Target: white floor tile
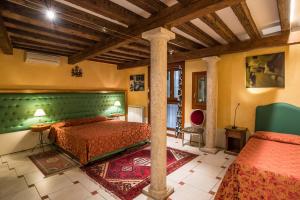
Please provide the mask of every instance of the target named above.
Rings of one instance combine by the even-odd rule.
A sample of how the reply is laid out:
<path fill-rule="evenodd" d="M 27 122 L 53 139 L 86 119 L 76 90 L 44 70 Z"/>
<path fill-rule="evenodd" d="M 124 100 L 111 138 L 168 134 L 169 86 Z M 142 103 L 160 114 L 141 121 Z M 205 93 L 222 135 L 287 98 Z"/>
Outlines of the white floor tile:
<path fill-rule="evenodd" d="M 208 200 L 213 196 L 208 193 L 195 188 L 190 185 L 186 184 L 182 185 L 179 189 L 175 190 L 175 192 L 169 197 L 173 200 Z"/>
<path fill-rule="evenodd" d="M 219 167 L 209 164 L 205 163 L 202 163 L 198 165 L 194 168 L 192 169 L 197 173 L 198 173 L 215 178 L 221 173 L 224 169 L 219 166 Z"/>
<path fill-rule="evenodd" d="M 41 196 L 44 196 L 57 191 L 61 190 L 61 189 L 71 185 L 74 184 L 64 175 L 57 175 L 55 176 L 49 177 L 44 179 L 41 181 L 36 183 L 35 185 L 39 192 Z"/>
<path fill-rule="evenodd" d="M 30 187 L 32 188 L 27 188 L 21 191 L 14 193 L 3 198 L 0 199 L 5 200 L 39 200 L 41 199 L 35 187 Z"/>
<path fill-rule="evenodd" d="M 192 173 L 194 174 L 187 176 L 184 180 L 183 178 L 183 182 L 196 188 L 202 190 L 202 191 L 207 193 L 216 185 L 219 180 L 203 174 L 204 173 Z"/>
<path fill-rule="evenodd" d="M 91 196 L 86 199 L 87 200 L 107 200 L 105 198 L 98 194 Z"/>
<path fill-rule="evenodd" d="M 24 179 L 22 178 L 17 178 L 9 177 L 11 178 L 5 177 L 4 178 L 0 178 L 0 183 L 1 181 L 0 188 L 0 199 L 8 195 L 12 195 L 25 189 L 28 188 L 28 187 Z"/>
<path fill-rule="evenodd" d="M 24 175 L 25 178 L 28 185 L 31 185 L 41 181 L 46 177 L 39 171 L 35 171 L 35 172 L 28 173 Z"/>
<path fill-rule="evenodd" d="M 91 197 L 91 193 L 90 193 L 79 184 L 75 184 L 68 186 L 56 192 L 49 194 L 48 195 L 51 200 L 83 200 L 89 197 Z"/>

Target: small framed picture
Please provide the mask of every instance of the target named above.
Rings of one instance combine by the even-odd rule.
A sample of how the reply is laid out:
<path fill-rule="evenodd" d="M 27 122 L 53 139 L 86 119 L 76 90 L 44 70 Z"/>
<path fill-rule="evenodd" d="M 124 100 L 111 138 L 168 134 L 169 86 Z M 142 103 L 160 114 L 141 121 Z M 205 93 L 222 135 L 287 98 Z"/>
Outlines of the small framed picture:
<path fill-rule="evenodd" d="M 144 74 L 139 74 L 137 75 L 130 75 L 130 91 L 143 91 L 145 90 L 144 79 Z"/>

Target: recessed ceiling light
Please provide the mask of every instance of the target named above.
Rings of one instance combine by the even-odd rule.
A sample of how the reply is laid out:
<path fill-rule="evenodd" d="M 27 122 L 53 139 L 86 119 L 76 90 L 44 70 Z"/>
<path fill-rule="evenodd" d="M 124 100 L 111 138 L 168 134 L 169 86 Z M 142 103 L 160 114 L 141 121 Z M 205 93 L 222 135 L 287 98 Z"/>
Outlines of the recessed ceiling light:
<path fill-rule="evenodd" d="M 46 9 L 46 14 L 47 18 L 51 21 L 55 20 L 56 16 L 56 14 L 54 10 L 48 9 L 47 11 Z"/>

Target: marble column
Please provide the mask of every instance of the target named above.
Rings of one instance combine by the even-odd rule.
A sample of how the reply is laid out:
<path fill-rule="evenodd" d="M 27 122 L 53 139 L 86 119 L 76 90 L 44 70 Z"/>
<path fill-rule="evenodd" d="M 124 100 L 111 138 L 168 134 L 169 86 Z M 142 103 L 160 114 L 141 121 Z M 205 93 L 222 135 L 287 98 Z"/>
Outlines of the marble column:
<path fill-rule="evenodd" d="M 150 186 L 146 189 L 143 190 L 143 193 L 152 199 L 159 200 L 167 199 L 168 196 L 174 192 L 173 188 L 167 187 L 166 182 L 166 166 L 167 162 L 166 145 L 166 135 L 167 131 L 166 127 L 167 103 L 167 42 L 170 40 L 175 38 L 175 34 L 164 28 L 160 27 L 143 33 L 142 38 L 150 41 L 151 49 L 151 72 L 150 76 L 151 80 L 151 111 L 150 109 L 151 115 L 151 179 Z"/>
<path fill-rule="evenodd" d="M 203 60 L 207 62 L 207 99 L 206 120 L 206 138 L 205 147 L 201 148 L 202 151 L 209 153 L 215 153 L 218 151 L 216 147 L 215 146 L 217 127 L 217 114 L 218 92 L 218 74 L 217 63 L 220 59 L 219 57 L 213 56 L 215 57 L 211 57 L 203 58 Z"/>

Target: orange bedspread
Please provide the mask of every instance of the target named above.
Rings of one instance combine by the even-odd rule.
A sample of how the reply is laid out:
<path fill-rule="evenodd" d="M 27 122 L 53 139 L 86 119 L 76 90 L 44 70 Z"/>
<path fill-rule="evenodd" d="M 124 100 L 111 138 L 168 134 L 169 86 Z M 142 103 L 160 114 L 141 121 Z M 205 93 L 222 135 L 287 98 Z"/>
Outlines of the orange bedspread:
<path fill-rule="evenodd" d="M 83 123 L 78 123 L 78 121 L 75 123 L 70 124 L 66 122 L 62 122 L 52 125 L 49 137 L 54 139 L 56 144 L 63 149 L 77 157 L 82 164 L 85 164 L 93 158 L 132 145 L 150 138 L 150 129 L 148 125 L 143 123 L 138 123 L 121 121 L 111 120 L 104 120 L 100 119 L 102 120 L 90 121 Z"/>
<path fill-rule="evenodd" d="M 216 200 L 228 200 L 247 199 L 256 200 L 260 199 L 275 200 L 300 200 L 300 136 L 268 132 L 257 132 L 250 139 L 233 164 L 229 168 L 215 197 Z"/>

